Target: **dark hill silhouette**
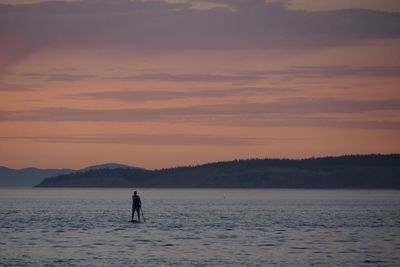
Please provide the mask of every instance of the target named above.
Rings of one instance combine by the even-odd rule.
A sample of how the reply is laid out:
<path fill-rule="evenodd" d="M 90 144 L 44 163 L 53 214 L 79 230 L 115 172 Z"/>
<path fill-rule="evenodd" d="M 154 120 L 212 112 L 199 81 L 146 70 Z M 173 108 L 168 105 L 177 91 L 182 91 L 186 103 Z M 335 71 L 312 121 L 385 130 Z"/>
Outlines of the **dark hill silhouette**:
<path fill-rule="evenodd" d="M 0 166 L 0 186 L 32 186 L 36 185 L 42 181 L 44 177 L 49 177 L 63 174 L 70 173 L 75 170 L 67 169 L 45 169 L 33 168 L 13 169 L 5 167 Z"/>
<path fill-rule="evenodd" d="M 101 169 L 85 171 L 48 178 L 42 181 L 38 186 L 43 187 L 147 187 L 174 188 L 385 188 L 400 189 L 400 153 L 391 155 L 356 155 L 335 157 L 313 158 L 300 160 L 280 159 L 257 159 L 239 160 L 211 163 L 195 166 L 191 166 L 154 170 L 120 168 L 112 169 Z"/>
<path fill-rule="evenodd" d="M 5 167 L 0 166 L 0 186 L 34 186 L 41 182 L 45 177 L 51 177 L 64 174 L 68 174 L 81 171 L 93 170 L 106 168 L 110 169 L 121 168 L 136 168 L 130 166 L 114 163 L 107 163 L 88 167 L 80 170 L 66 169 L 45 169 L 33 168 L 13 169 Z"/>

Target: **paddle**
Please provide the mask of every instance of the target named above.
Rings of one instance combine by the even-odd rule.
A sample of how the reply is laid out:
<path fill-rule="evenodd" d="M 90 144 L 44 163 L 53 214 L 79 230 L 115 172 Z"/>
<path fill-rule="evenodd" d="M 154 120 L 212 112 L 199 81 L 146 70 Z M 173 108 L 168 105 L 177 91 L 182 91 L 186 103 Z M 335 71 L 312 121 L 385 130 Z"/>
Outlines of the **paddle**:
<path fill-rule="evenodd" d="M 140 208 L 141 212 L 144 222 L 146 222 L 146 218 L 145 220 L 144 214 L 142 208 Z"/>

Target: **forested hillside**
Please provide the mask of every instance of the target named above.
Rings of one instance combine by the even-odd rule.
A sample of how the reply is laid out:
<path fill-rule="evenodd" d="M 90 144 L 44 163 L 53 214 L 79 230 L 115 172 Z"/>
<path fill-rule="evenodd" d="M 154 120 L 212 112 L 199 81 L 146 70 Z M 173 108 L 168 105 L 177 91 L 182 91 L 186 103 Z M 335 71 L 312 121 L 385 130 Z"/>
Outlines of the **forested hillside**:
<path fill-rule="evenodd" d="M 313 158 L 300 160 L 280 159 L 253 159 L 211 163 L 195 166 L 191 166 L 154 170 L 116 168 L 118 169 L 105 169 L 91 170 L 58 176 L 45 179 L 37 186 L 42 187 L 136 187 L 185 188 L 394 188 L 400 188 L 400 154 L 392 155 L 356 155 L 335 157 Z"/>

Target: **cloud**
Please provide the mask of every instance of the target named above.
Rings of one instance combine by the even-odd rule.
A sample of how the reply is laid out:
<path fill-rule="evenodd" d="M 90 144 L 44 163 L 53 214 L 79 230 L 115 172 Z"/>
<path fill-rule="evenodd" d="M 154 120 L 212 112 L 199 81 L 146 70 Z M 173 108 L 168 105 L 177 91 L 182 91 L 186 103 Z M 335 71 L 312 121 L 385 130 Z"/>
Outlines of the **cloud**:
<path fill-rule="evenodd" d="M 266 79 L 271 76 L 283 76 L 293 78 L 307 78 L 330 77 L 350 76 L 367 77 L 400 77 L 400 66 L 344 66 L 297 66 L 288 68 L 262 71 L 244 71 L 240 73 L 226 74 L 193 73 L 189 74 L 177 73 L 146 73 L 124 76 L 102 76 L 102 79 L 137 81 L 150 81 L 173 82 L 193 82 L 202 83 L 225 82 L 237 83 L 254 82 L 260 80 Z M 40 80 L 50 82 L 71 82 L 92 79 L 98 79 L 99 75 L 89 74 L 80 74 L 68 72 L 45 73 L 35 72 L 25 72 L 15 74 L 23 78 L 31 80 Z M 5 85 L 0 82 L 0 86 Z"/>
<path fill-rule="evenodd" d="M 258 80 L 263 78 L 262 74 L 254 73 L 249 73 L 244 74 L 228 75 L 206 74 L 179 74 L 157 73 L 149 73 L 119 77 L 115 77 L 115 79 L 129 80 L 136 81 L 155 81 L 178 82 L 242 82 L 253 81 Z"/>
<path fill-rule="evenodd" d="M 152 81 L 175 82 L 252 82 L 270 77 L 271 76 L 284 76 L 294 78 L 306 78 L 329 77 L 349 76 L 368 77 L 372 76 L 389 77 L 400 77 L 400 66 L 348 66 L 344 65 L 342 66 L 297 66 L 288 68 L 262 71 L 245 71 L 241 73 L 229 75 L 207 74 L 180 74 L 158 73 L 147 73 L 127 76 L 115 77 L 113 78 L 116 79 L 138 81 Z"/>
<path fill-rule="evenodd" d="M 298 99 L 294 98 L 285 101 L 266 103 L 222 104 L 167 108 L 105 109 L 44 108 L 34 110 L 14 111 L 0 111 L 0 121 L 58 121 L 83 121 L 144 122 L 195 123 L 252 127 L 296 126 L 333 127 L 354 125 L 360 128 L 391 128 L 399 126 L 397 121 L 376 122 L 368 120 L 362 120 L 354 121 L 347 119 L 349 114 L 365 114 L 376 111 L 400 111 L 400 99 L 386 100 L 371 100 L 367 101 L 328 99 Z M 325 115 L 340 116 L 340 119 L 331 118 Z"/>
<path fill-rule="evenodd" d="M 6 83 L 0 81 L 0 92 L 15 91 L 31 91 L 32 89 L 31 87 L 26 85 L 22 85 Z"/>
<path fill-rule="evenodd" d="M 54 74 L 49 76 L 47 80 L 48 81 L 63 81 L 67 82 L 84 80 L 96 77 L 97 76 L 91 75 L 73 74 Z"/>
<path fill-rule="evenodd" d="M 284 88 L 269 88 L 247 87 L 239 87 L 241 88 L 219 89 L 208 89 L 206 90 L 202 89 L 198 90 L 182 91 L 158 90 L 128 90 L 108 91 L 89 93 L 72 94 L 67 96 L 68 97 L 79 99 L 103 99 L 123 101 L 141 101 L 164 100 L 168 100 L 184 98 L 196 98 L 219 97 L 240 96 L 263 95 L 273 95 L 286 94 L 299 91 L 298 89 Z"/>
<path fill-rule="evenodd" d="M 329 77 L 351 76 L 368 77 L 400 77 L 400 66 L 298 66 L 290 68 L 278 70 L 251 72 L 246 73 L 250 76 L 253 74 L 255 76 L 259 75 L 260 76 L 279 75 L 296 78 L 306 78 Z"/>
<path fill-rule="evenodd" d="M 191 4 L 191 8 L 197 10 L 208 10 L 218 8 L 224 8 L 231 11 L 234 11 L 233 7 L 232 7 L 228 4 L 215 2 L 209 1 L 191 1 L 190 4 Z"/>
<path fill-rule="evenodd" d="M 295 116 L 282 117 L 272 116 L 261 118 L 251 118 L 245 119 L 239 116 L 227 118 L 220 122 L 213 122 L 216 123 L 221 123 L 226 126 L 231 126 L 252 127 L 257 128 L 280 127 L 302 127 L 333 128 L 347 128 L 370 129 L 379 129 L 400 130 L 400 122 L 398 121 L 381 120 L 361 119 L 356 120 L 343 118 L 319 118 L 301 115 L 297 115 Z"/>
<path fill-rule="evenodd" d="M 238 49 L 303 48 L 318 48 L 360 43 L 373 40 L 400 37 L 400 13 L 394 13 L 357 9 L 312 12 L 303 10 L 292 10 L 286 7 L 284 3 L 267 3 L 263 0 L 235 0 L 217 1 L 206 4 L 177 1 L 168 3 L 163 1 L 136 1 L 122 0 L 116 1 L 96 0 L 98 1 L 87 0 L 76 2 L 46 2 L 28 5 L 0 5 L 0 41 L 4 56 L 0 56 L 0 65 L 5 66 L 41 50 L 60 47 L 89 48 L 122 48 L 133 51 L 144 50 L 169 51 L 199 49 L 211 49 L 215 50 Z M 193 8 L 197 6 L 206 8 Z"/>
<path fill-rule="evenodd" d="M 42 80 L 52 82 L 52 81 L 57 82 L 69 82 L 78 81 L 97 78 L 97 76 L 96 75 L 88 74 L 83 74 L 63 73 L 50 73 L 50 74 L 31 72 L 27 72 L 25 73 L 21 73 L 17 75 L 31 80 L 33 79 L 38 80 Z"/>
<path fill-rule="evenodd" d="M 85 134 L 83 135 L 55 136 L 0 136 L 0 140 L 27 140 L 40 142 L 61 143 L 110 144 L 122 144 L 127 145 L 131 144 L 140 145 L 148 145 L 189 146 L 202 146 L 206 145 L 219 146 L 239 146 L 256 144 L 262 140 L 255 138 L 247 138 L 211 135 L 185 134 Z"/>

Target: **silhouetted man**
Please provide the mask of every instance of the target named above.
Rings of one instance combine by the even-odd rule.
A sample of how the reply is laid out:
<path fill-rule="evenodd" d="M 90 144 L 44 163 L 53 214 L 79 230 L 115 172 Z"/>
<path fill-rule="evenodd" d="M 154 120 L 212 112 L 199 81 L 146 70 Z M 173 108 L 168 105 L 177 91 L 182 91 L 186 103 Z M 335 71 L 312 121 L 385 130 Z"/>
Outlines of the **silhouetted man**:
<path fill-rule="evenodd" d="M 132 197 L 132 221 L 133 221 L 135 212 L 136 210 L 138 217 L 138 221 L 140 221 L 140 214 L 141 204 L 141 200 L 139 196 L 135 190 L 134 193 Z"/>

